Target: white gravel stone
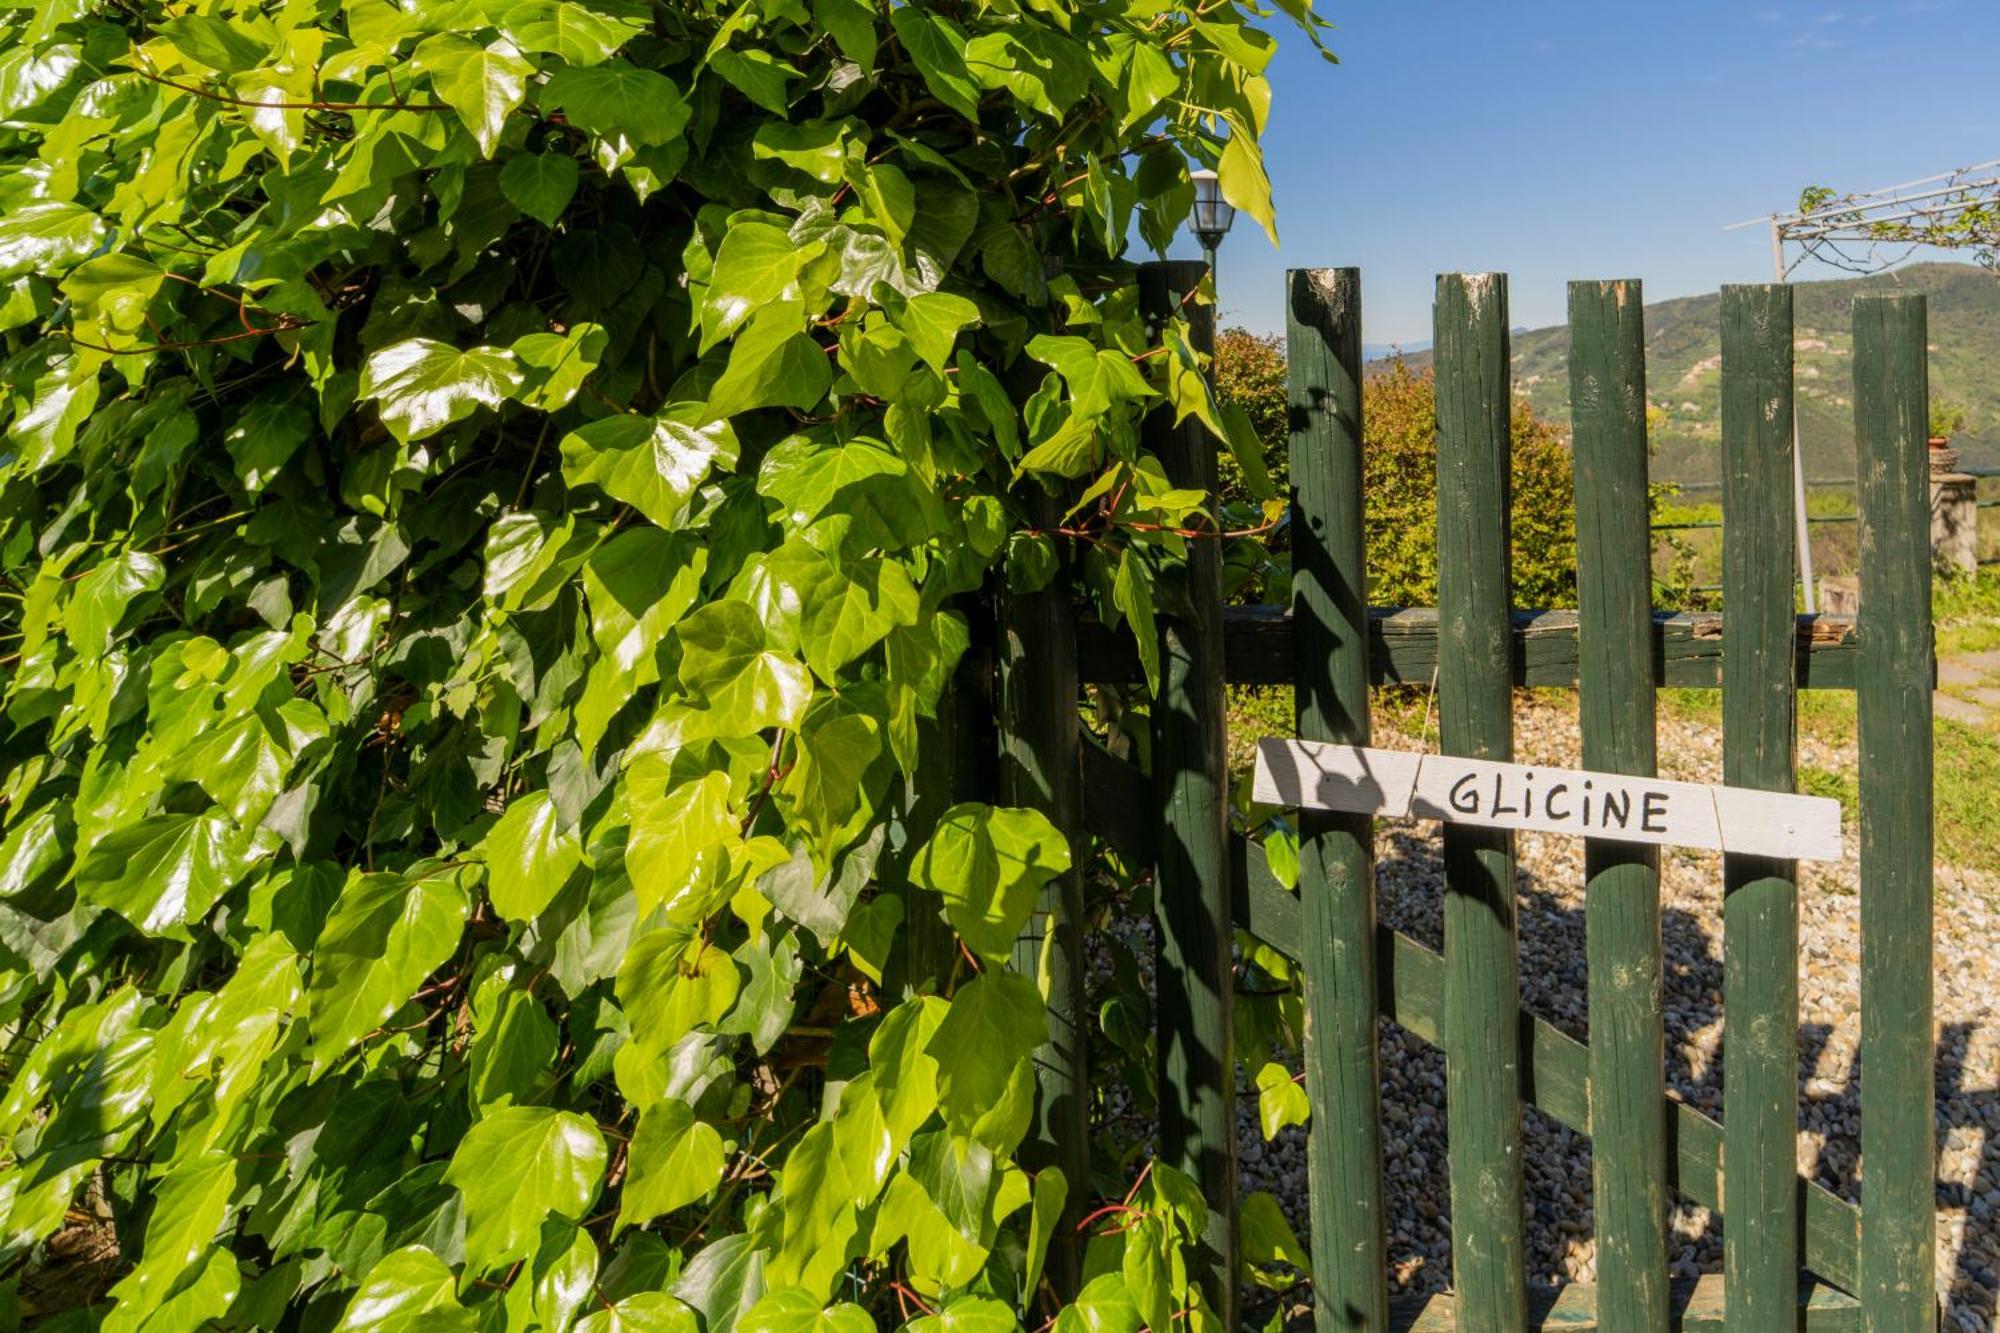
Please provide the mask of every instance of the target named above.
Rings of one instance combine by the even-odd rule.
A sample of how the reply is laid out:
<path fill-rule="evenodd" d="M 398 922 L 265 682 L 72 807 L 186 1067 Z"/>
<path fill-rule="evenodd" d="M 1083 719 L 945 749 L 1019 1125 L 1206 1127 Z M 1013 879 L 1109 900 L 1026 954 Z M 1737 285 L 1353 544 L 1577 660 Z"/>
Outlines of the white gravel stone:
<path fill-rule="evenodd" d="M 1991 1329 L 2000 1303 L 2000 1027 L 1993 1014 L 2000 997 L 2000 885 L 1973 872 L 1939 867 L 1936 898 L 1937 1276 L 1949 1328 Z M 1856 831 L 1849 827 L 1842 861 L 1800 867 L 1800 1170 L 1849 1200 L 1859 1197 L 1859 948 Z M 1387 1020 L 1381 1027 L 1390 1281 L 1396 1293 L 1421 1294 L 1449 1288 L 1451 1267 L 1442 1056 Z M 1669 1095 L 1719 1117 L 1723 1071 L 1721 873 L 1719 856 L 1670 848 L 1661 859 Z M 1577 1039 L 1587 1037 L 1582 841 L 1521 834 L 1517 846 L 1522 996 L 1526 1007 Z M 1550 1284 L 1595 1281 L 1589 1142 L 1530 1108 L 1524 1116 L 1530 1280 Z M 1436 825 L 1386 820 L 1378 825 L 1378 910 L 1382 920 L 1435 948 L 1441 944 L 1442 866 Z M 1239 1119 L 1243 1188 L 1271 1190 L 1303 1237 L 1308 1229 L 1305 1129 L 1287 1129 L 1268 1145 L 1261 1138 L 1254 1097 L 1244 1097 Z M 1516 753 L 1526 763 L 1580 764 L 1574 697 L 1520 695 L 1516 716 Z M 1660 741 L 1662 772 L 1683 780 L 1721 781 L 1721 743 L 1716 727 L 1663 720 Z M 1673 1214 L 1668 1257 L 1677 1277 L 1721 1270 L 1721 1222 L 1705 1209 L 1682 1203 Z M 1799 759 L 1822 769 L 1852 769 L 1853 751 L 1804 738 Z M 1150 921 L 1114 926 L 1132 946 L 1150 987 Z M 1128 1133 L 1144 1138 L 1146 1126 L 1120 1099 Z M 1375 743 L 1417 749 L 1419 738 L 1388 735 Z M 1231 737 L 1239 759 L 1255 737 Z"/>

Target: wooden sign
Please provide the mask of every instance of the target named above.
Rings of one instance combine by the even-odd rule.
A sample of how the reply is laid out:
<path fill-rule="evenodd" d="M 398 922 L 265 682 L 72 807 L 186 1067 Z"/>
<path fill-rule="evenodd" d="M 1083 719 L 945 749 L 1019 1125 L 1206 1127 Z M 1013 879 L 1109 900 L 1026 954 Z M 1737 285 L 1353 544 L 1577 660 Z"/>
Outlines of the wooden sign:
<path fill-rule="evenodd" d="M 1283 739 L 1260 741 L 1253 790 L 1258 801 L 1279 806 L 1374 814 L 1759 855 L 1788 860 L 1837 860 L 1841 857 L 1840 808 L 1837 800 L 1724 786 Z"/>

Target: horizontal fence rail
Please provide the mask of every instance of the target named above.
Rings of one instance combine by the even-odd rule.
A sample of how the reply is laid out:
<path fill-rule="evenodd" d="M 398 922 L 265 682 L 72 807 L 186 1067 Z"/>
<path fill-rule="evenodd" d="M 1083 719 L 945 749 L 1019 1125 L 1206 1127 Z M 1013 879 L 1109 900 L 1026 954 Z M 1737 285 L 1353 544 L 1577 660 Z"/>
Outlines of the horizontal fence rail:
<path fill-rule="evenodd" d="M 1295 676 L 1295 622 L 1289 609 L 1265 605 L 1236 605 L 1223 608 L 1224 668 L 1229 683 L 1259 685 L 1292 684 Z M 1656 686 L 1709 689 L 1720 685 L 1726 618 L 1722 612 L 1651 612 L 1651 668 Z M 1436 610 L 1372 608 L 1368 613 L 1368 670 L 1371 685 L 1431 685 L 1439 664 L 1439 619 Z M 1578 616 L 1575 611 L 1513 611 L 1511 618 L 1513 683 L 1520 686 L 1568 687 L 1577 684 L 1579 663 Z M 1821 614 L 1797 616 L 1793 642 L 1800 687 L 1846 690 L 1854 688 L 1861 652 L 1854 618 Z M 1145 678 L 1128 630 L 1111 628 L 1085 614 L 1076 628 L 1080 679 L 1087 683 L 1132 683 Z"/>

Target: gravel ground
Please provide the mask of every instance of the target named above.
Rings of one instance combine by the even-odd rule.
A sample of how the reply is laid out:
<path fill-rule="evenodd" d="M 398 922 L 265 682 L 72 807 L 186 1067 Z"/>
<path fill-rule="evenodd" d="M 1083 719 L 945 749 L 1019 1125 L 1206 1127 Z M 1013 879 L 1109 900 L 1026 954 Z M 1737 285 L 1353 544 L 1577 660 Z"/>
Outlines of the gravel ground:
<path fill-rule="evenodd" d="M 2000 885 L 1941 867 L 1937 893 L 1937 1275 L 1949 1329 L 1993 1329 L 2000 1300 L 2000 1020 L 2000 956 L 1990 944 L 2000 933 Z M 1857 843 L 1850 827 L 1843 861 L 1801 867 L 1800 1169 L 1848 1199 L 1857 1199 L 1859 1156 Z M 1438 1052 L 1387 1021 L 1381 1027 L 1391 1289 L 1414 1296 L 1450 1286 L 1449 1202 L 1445 1160 L 1444 1062 Z M 1721 1104 L 1722 976 L 1720 857 L 1670 848 L 1662 857 L 1668 1080 L 1672 1095 L 1719 1117 Z M 1578 1039 L 1586 1037 L 1582 841 L 1522 834 L 1517 847 L 1523 998 L 1527 1007 Z M 1530 1280 L 1550 1284 L 1594 1281 L 1589 1142 L 1529 1108 L 1525 1128 Z M 1435 825 L 1385 820 L 1378 828 L 1379 911 L 1383 920 L 1436 948 L 1441 944 L 1442 867 Z M 1242 1101 L 1239 1138 L 1244 1188 L 1271 1190 L 1303 1236 L 1307 1228 L 1305 1131 L 1289 1128 L 1267 1144 L 1258 1128 L 1253 1098 Z M 1516 716 L 1516 752 L 1523 761 L 1544 764 L 1579 764 L 1575 703 L 1524 695 Z M 1663 723 L 1660 749 L 1666 777 L 1719 782 L 1722 752 L 1717 728 L 1675 720 Z M 1673 1217 L 1669 1256 L 1677 1276 L 1721 1270 L 1721 1226 L 1706 1209 L 1682 1204 Z M 1803 739 L 1800 761 L 1829 769 L 1851 767 L 1854 757 Z M 1382 737 L 1377 744 L 1416 748 L 1417 740 Z"/>

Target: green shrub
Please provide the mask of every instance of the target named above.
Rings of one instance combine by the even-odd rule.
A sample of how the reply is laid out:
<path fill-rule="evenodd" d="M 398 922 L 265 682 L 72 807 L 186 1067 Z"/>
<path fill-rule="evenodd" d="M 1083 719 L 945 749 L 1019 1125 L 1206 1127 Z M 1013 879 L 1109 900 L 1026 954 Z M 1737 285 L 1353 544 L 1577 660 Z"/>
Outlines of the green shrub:
<path fill-rule="evenodd" d="M 1413 370 L 1401 358 L 1367 377 L 1363 392 L 1365 516 L 1370 601 L 1376 605 L 1430 606 L 1436 601 L 1436 421 L 1433 371 Z M 1511 510 L 1514 600 L 1517 607 L 1573 608 L 1576 597 L 1574 492 L 1567 435 L 1517 398 L 1512 419 Z M 1215 371 L 1218 395 L 1241 406 L 1257 428 L 1273 478 L 1288 476 L 1288 423 L 1284 357 L 1279 340 L 1233 330 L 1218 338 Z M 1233 475 L 1225 458 L 1224 476 Z"/>

